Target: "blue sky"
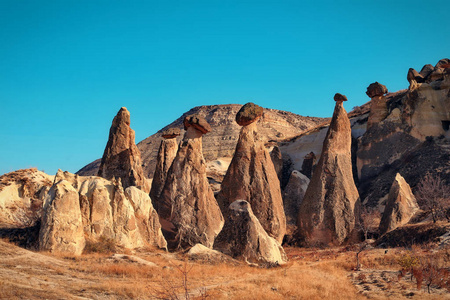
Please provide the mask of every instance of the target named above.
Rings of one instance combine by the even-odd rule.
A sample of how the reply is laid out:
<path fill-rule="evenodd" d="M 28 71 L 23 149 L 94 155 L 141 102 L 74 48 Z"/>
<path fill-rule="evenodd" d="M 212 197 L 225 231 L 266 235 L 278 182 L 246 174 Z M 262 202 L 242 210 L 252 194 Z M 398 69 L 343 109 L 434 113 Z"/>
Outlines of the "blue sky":
<path fill-rule="evenodd" d="M 58 168 L 74 172 L 103 154 L 112 119 L 122 105 L 131 111 L 131 126 L 136 132 L 136 143 L 154 133 L 194 106 L 204 105 L 254 102 L 264 107 L 286 110 L 303 115 L 327 117 L 332 115 L 334 93 L 339 92 L 348 96 L 347 110 L 367 102 L 366 88 L 371 82 L 380 81 L 391 91 L 407 88 L 406 74 L 409 66 L 419 70 L 426 63 L 436 64 L 439 59 L 450 56 L 450 1 L 214 1 L 69 1 L 38 1 L 0 0 L 0 141 L 0 174 L 32 166 L 53 175 Z"/>

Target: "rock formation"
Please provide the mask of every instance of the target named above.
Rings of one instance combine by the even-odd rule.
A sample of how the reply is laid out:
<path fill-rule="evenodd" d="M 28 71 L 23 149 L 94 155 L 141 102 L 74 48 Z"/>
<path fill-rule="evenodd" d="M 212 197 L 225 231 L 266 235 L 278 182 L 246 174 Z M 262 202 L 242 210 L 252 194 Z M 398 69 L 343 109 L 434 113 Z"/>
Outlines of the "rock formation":
<path fill-rule="evenodd" d="M 236 121 L 242 124 L 246 124 L 241 130 L 233 159 L 223 180 L 221 190 L 217 196 L 218 201 L 221 206 L 223 212 L 226 212 L 227 207 L 236 200 L 243 199 L 247 200 L 252 206 L 256 216 L 267 233 L 281 243 L 286 229 L 286 222 L 280 188 L 280 183 L 271 158 L 257 130 L 256 122 L 262 114 L 262 110 L 257 109 L 252 102 L 243 106 L 236 116 Z M 253 116 L 253 123 L 251 123 L 249 116 Z"/>
<path fill-rule="evenodd" d="M 51 203 L 56 202 L 57 206 L 60 199 L 68 199 L 77 203 L 67 212 L 65 207 L 63 213 L 56 205 L 58 216 L 58 224 L 70 223 L 75 216 L 80 215 L 80 224 L 83 237 L 92 244 L 102 240 L 110 240 L 119 246 L 132 249 L 142 247 L 146 244 L 165 249 L 167 244 L 162 234 L 158 216 L 152 205 L 148 194 L 133 186 L 124 189 L 119 179 L 111 181 L 98 177 L 90 177 L 80 176 L 59 170 L 55 178 L 55 183 L 51 189 L 58 190 L 57 197 L 50 193 L 51 197 L 45 201 Z M 52 224 L 46 220 L 54 220 L 55 209 L 49 210 L 45 209 L 42 219 L 41 232 L 45 233 L 52 230 Z M 79 248 L 74 254 L 79 253 Z M 45 245 L 46 241 L 40 244 Z M 41 246 L 47 248 L 49 246 Z"/>
<path fill-rule="evenodd" d="M 110 130 L 109 137 L 101 162 L 98 172 L 98 176 L 110 180 L 114 178 L 120 178 L 124 188 L 131 186 L 135 186 L 149 193 L 149 188 L 143 172 L 140 152 L 135 143 L 135 133 L 130 127 L 130 112 L 124 107 L 122 107 L 113 120 Z"/>
<path fill-rule="evenodd" d="M 154 206 L 157 211 L 159 210 L 159 198 L 165 183 L 166 177 L 170 167 L 176 155 L 178 148 L 176 137 L 180 135 L 180 130 L 177 128 L 170 128 L 162 133 L 163 140 L 161 142 L 157 157 L 156 169 L 154 174 L 151 188 L 150 193 L 150 197 Z"/>
<path fill-rule="evenodd" d="M 275 168 L 275 170 L 280 181 L 282 180 L 283 162 L 283 160 L 281 152 L 278 146 L 275 145 L 270 153 L 271 158 Z"/>
<path fill-rule="evenodd" d="M 296 225 L 298 216 L 300 206 L 305 194 L 307 188 L 310 182 L 310 179 L 297 170 L 292 171 L 292 172 L 288 182 L 282 193 L 283 199 L 284 209 L 286 217 L 287 224 L 292 225 Z"/>
<path fill-rule="evenodd" d="M 85 243 L 85 239 L 83 229 L 82 219 L 79 202 L 78 194 L 74 187 L 67 181 L 61 180 L 53 185 L 48 194 L 45 200 L 44 209 L 39 237 L 39 249 L 56 253 L 80 255 L 84 249 Z"/>
<path fill-rule="evenodd" d="M 53 182 L 53 176 L 48 175 L 34 168 L 14 171 L 0 176 L 0 228 L 22 228 L 35 225 L 41 218 L 43 202 Z"/>
<path fill-rule="evenodd" d="M 310 179 L 312 176 L 314 166 L 316 162 L 316 154 L 315 156 L 314 152 L 311 152 L 306 155 L 305 156 L 302 165 L 301 169 L 301 173 L 303 174 Z"/>
<path fill-rule="evenodd" d="M 225 224 L 223 229 L 217 238 L 213 248 L 236 259 L 244 260 L 249 263 L 266 264 L 264 263 L 275 264 L 284 264 L 287 260 L 286 255 L 280 244 L 273 238 L 268 235 L 252 211 L 250 204 L 246 201 L 242 200 L 238 200 L 230 204 Z"/>
<path fill-rule="evenodd" d="M 204 118 L 195 115 L 185 117 L 184 124 L 186 132 L 180 145 L 176 156 L 169 170 L 163 190 L 160 196 L 160 204 L 158 213 L 162 219 L 163 229 L 165 227 L 170 246 L 179 247 L 193 246 L 199 243 L 211 248 L 215 238 L 222 228 L 224 222 L 222 214 L 207 180 L 206 173 L 206 164 L 202 154 L 202 135 L 212 130 Z"/>
<path fill-rule="evenodd" d="M 384 120 L 388 115 L 388 111 L 387 107 L 385 94 L 388 92 L 387 88 L 383 85 L 377 82 L 370 84 L 368 88 L 366 93 L 371 99 L 371 104 L 369 117 L 367 123 L 367 128 L 369 128 L 376 124 L 377 124 Z"/>
<path fill-rule="evenodd" d="M 379 226 L 380 234 L 383 234 L 403 225 L 407 224 L 414 215 L 419 209 L 418 204 L 413 194 L 409 185 L 398 172 L 390 190 L 383 215 Z"/>
<path fill-rule="evenodd" d="M 360 198 L 353 180 L 351 156 L 351 132 L 350 123 L 343 105 L 346 97 L 337 93 L 334 98 L 336 102 L 334 114 L 323 145 L 322 153 L 304 197 L 299 210 L 298 220 L 299 236 L 307 242 L 330 244 L 338 245 L 350 238 L 355 226 L 355 207 Z"/>

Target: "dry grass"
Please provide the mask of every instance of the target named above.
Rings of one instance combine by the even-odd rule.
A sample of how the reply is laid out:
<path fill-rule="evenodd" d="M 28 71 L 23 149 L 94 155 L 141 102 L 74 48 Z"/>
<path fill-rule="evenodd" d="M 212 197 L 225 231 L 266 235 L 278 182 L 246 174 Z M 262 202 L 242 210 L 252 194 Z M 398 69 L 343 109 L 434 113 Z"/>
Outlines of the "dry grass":
<path fill-rule="evenodd" d="M 286 248 L 290 263 L 283 266 L 269 269 L 251 267 L 244 264 L 233 265 L 224 263 L 208 264 L 185 260 L 182 253 L 168 253 L 160 251 L 140 252 L 133 254 L 157 265 L 153 267 L 128 261 L 114 261 L 109 254 L 94 252 L 77 257 L 56 255 L 30 252 L 0 241 L 0 298 L 5 299 L 18 298 L 37 299 L 81 297 L 99 299 L 185 299 L 185 292 L 188 291 L 191 299 L 363 299 L 367 296 L 377 299 L 388 298 L 390 289 L 397 291 L 393 295 L 400 299 L 413 290 L 405 278 L 399 281 L 396 275 L 399 269 L 397 259 L 406 249 L 390 249 L 386 255 L 382 249 L 365 250 L 360 257 L 364 269 L 360 272 L 355 272 L 355 252 L 342 248 L 324 250 L 316 249 Z M 368 286 L 372 289 L 376 288 L 375 278 L 382 278 L 385 289 L 377 292 L 363 290 Z M 425 292 L 418 292 L 415 288 L 414 293 L 422 299 L 432 299 L 438 295 L 441 299 L 443 294 L 436 294 L 436 288 L 430 296 Z M 426 254 L 427 250 L 420 248 Z"/>

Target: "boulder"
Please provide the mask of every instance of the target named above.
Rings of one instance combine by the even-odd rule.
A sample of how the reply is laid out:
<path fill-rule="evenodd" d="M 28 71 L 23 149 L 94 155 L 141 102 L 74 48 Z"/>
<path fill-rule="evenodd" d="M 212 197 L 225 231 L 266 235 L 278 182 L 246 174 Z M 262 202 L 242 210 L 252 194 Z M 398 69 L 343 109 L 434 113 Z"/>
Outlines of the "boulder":
<path fill-rule="evenodd" d="M 188 130 L 189 127 L 192 127 L 203 134 L 205 134 L 211 131 L 211 127 L 204 118 L 198 115 L 190 115 L 186 117 L 185 118 L 183 122 L 184 126 L 184 130 Z"/>
<path fill-rule="evenodd" d="M 282 193 L 284 208 L 286 219 L 287 224 L 292 225 L 296 225 L 300 205 L 304 197 L 307 188 L 310 182 L 310 179 L 297 170 L 293 170 L 291 174 L 288 183 L 284 189 Z"/>
<path fill-rule="evenodd" d="M 375 83 L 371 83 L 367 88 L 366 94 L 371 98 L 373 98 L 377 96 L 381 96 L 385 95 L 388 92 L 387 87 L 377 82 L 373 82 Z"/>
<path fill-rule="evenodd" d="M 135 133 L 130 127 L 130 112 L 124 107 L 122 107 L 114 118 L 110 129 L 109 138 L 106 146 L 104 152 L 98 172 L 98 176 L 110 180 L 115 177 L 120 178 L 123 186 L 125 189 L 129 186 L 136 186 L 147 192 L 150 190 L 143 172 L 140 152 L 135 143 Z"/>
<path fill-rule="evenodd" d="M 78 193 L 75 189 L 69 182 L 63 180 L 54 184 L 50 190 L 44 202 L 44 212 L 42 218 L 39 236 L 39 246 L 40 250 L 49 251 L 55 253 L 74 255 L 80 255 L 84 249 L 85 241 L 82 219 L 79 202 Z"/>
<path fill-rule="evenodd" d="M 448 68 L 450 63 L 450 59 L 446 58 L 440 60 L 439 61 L 436 65 L 435 67 L 438 68 Z"/>
<path fill-rule="evenodd" d="M 400 226 L 407 224 L 417 211 L 419 211 L 419 207 L 410 187 L 403 177 L 398 172 L 389 192 L 385 209 L 383 213 L 379 228 L 380 235 L 395 229 Z"/>
<path fill-rule="evenodd" d="M 181 130 L 178 128 L 170 128 L 168 129 L 163 131 L 161 136 L 165 139 L 171 139 L 175 138 L 180 135 Z"/>
<path fill-rule="evenodd" d="M 223 213 L 226 213 L 229 205 L 235 201 L 241 199 L 246 199 L 252 206 L 256 216 L 267 233 L 281 243 L 283 239 L 286 229 L 286 223 L 280 187 L 280 183 L 273 163 L 269 153 L 265 147 L 261 137 L 258 133 L 256 122 L 242 127 L 236 147 L 234 156 L 222 183 L 221 190 L 217 196 L 218 201 Z"/>
<path fill-rule="evenodd" d="M 252 123 L 257 121 L 263 114 L 263 108 L 253 103 L 249 102 L 243 106 L 242 107 L 238 112 L 236 115 L 236 123 L 240 125 L 241 126 L 246 126 Z"/>
<path fill-rule="evenodd" d="M 418 87 L 418 83 L 420 83 L 424 82 L 424 77 L 415 70 L 416 69 L 410 68 L 408 71 L 407 75 L 407 79 L 410 84 L 409 89 L 409 90 L 413 90 L 417 88 Z"/>
<path fill-rule="evenodd" d="M 424 65 L 419 74 L 424 78 L 427 79 L 428 76 L 434 71 L 435 67 L 430 64 L 425 64 L 427 65 Z"/>
<path fill-rule="evenodd" d="M 351 155 L 351 132 L 350 123 L 343 105 L 342 101 L 338 101 L 335 107 L 334 114 L 323 145 L 322 153 L 300 207 L 298 218 L 298 229 L 299 237 L 309 243 L 318 243 L 339 245 L 350 238 L 354 231 L 355 223 L 355 208 L 359 202 L 359 196 L 353 178 Z"/>
<path fill-rule="evenodd" d="M 168 239 L 170 247 L 188 247 L 200 243 L 207 247 L 212 248 L 215 238 L 222 228 L 224 223 L 223 217 L 208 182 L 206 175 L 206 164 L 202 152 L 202 135 L 209 127 L 204 118 L 197 116 L 188 116 L 184 122 L 187 130 L 180 145 L 176 156 L 168 172 L 165 184 L 162 192 L 160 196 L 159 213 L 162 220 L 163 228 Z"/>
<path fill-rule="evenodd" d="M 243 260 L 249 263 L 266 264 L 282 264 L 286 262 L 287 258 L 283 248 L 276 240 L 268 235 L 256 217 L 253 213 L 249 202 L 242 200 L 238 200 L 230 204 L 225 224 L 223 229 L 217 238 L 213 248 L 236 259 Z"/>
<path fill-rule="evenodd" d="M 158 152 L 155 172 L 153 178 L 152 184 L 150 192 L 150 197 L 154 206 L 157 211 L 159 210 L 159 198 L 164 186 L 168 172 L 177 153 L 178 145 L 173 132 L 166 132 L 166 134 L 163 133 L 163 137 L 166 136 L 161 142 Z"/>
<path fill-rule="evenodd" d="M 337 93 L 334 95 L 334 99 L 336 102 L 340 102 L 347 101 L 347 97 L 346 96 L 339 93 Z"/>

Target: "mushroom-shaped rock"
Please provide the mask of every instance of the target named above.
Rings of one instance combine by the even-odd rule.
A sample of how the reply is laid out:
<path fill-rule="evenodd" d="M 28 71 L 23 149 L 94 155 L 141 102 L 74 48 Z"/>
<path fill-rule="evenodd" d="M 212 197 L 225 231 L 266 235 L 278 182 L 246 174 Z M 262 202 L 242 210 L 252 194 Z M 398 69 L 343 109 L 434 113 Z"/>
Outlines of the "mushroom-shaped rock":
<path fill-rule="evenodd" d="M 334 113 L 323 146 L 320 159 L 315 169 L 311 180 L 299 209 L 298 224 L 299 237 L 307 242 L 330 244 L 341 244 L 353 235 L 355 224 L 355 208 L 359 201 L 359 195 L 353 179 L 351 155 L 351 131 L 350 122 L 342 102 L 336 102 Z"/>
<path fill-rule="evenodd" d="M 258 220 L 253 213 L 250 204 L 246 201 L 242 200 L 238 200 L 230 204 L 225 224 L 223 229 L 217 238 L 214 245 L 214 249 L 218 250 L 225 254 L 237 259 L 243 260 L 249 263 L 266 264 L 284 264 L 287 260 L 286 255 L 283 248 L 276 240 L 269 236 L 263 228 Z"/>
<path fill-rule="evenodd" d="M 110 129 L 109 138 L 106 146 L 104 152 L 98 172 L 98 176 L 110 180 L 115 177 L 120 178 L 123 186 L 125 188 L 129 186 L 136 186 L 147 192 L 149 192 L 146 179 L 143 172 L 140 152 L 135 143 L 135 132 L 130 127 L 130 112 L 124 107 L 122 107 L 114 118 Z"/>
<path fill-rule="evenodd" d="M 347 97 L 345 95 L 338 93 L 337 92 L 334 96 L 334 100 L 337 102 L 340 102 L 347 101 Z"/>
<path fill-rule="evenodd" d="M 183 122 L 185 131 L 186 129 L 187 131 L 189 127 L 193 127 L 194 128 L 203 134 L 205 134 L 211 131 L 211 127 L 209 124 L 202 116 L 198 115 L 190 115 L 186 117 L 185 118 Z"/>
<path fill-rule="evenodd" d="M 371 83 L 368 87 L 366 93 L 370 98 L 373 98 L 377 96 L 381 96 L 385 95 L 388 92 L 387 87 L 377 82 L 373 82 L 375 83 Z"/>
<path fill-rule="evenodd" d="M 186 132 L 176 155 L 168 172 L 164 187 L 160 195 L 158 212 L 162 220 L 162 226 L 170 248 L 179 247 L 189 247 L 199 243 L 211 249 L 215 238 L 222 228 L 224 221 L 219 207 L 209 184 L 206 174 L 206 164 L 202 152 L 202 134 L 210 130 L 210 126 L 202 117 L 196 116 L 185 117 Z"/>
<path fill-rule="evenodd" d="M 366 93 L 371 99 L 371 103 L 369 116 L 367 124 L 368 129 L 374 125 L 378 124 L 382 121 L 387 117 L 389 113 L 387 108 L 386 99 L 384 95 L 388 92 L 387 88 L 383 85 L 377 82 L 370 84 L 368 88 Z"/>
<path fill-rule="evenodd" d="M 82 254 L 85 244 L 85 239 L 83 229 L 82 217 L 80 209 L 78 194 L 74 187 L 68 181 L 62 180 L 53 185 L 48 194 L 44 202 L 44 208 L 39 235 L 39 249 L 56 253 L 78 255 Z"/>
<path fill-rule="evenodd" d="M 170 128 L 162 132 L 162 137 L 165 139 L 172 139 L 180 135 L 181 130 L 178 128 L 177 128 L 173 127 L 175 128 Z"/>
<path fill-rule="evenodd" d="M 267 233 L 281 243 L 283 239 L 286 229 L 286 223 L 282 199 L 279 179 L 270 155 L 257 131 L 257 123 L 254 122 L 241 128 L 239 139 L 237 143 L 235 153 L 225 176 L 222 182 L 221 191 L 217 194 L 217 198 L 224 214 L 228 212 L 228 206 L 235 201 L 241 199 L 246 199 L 252 205 L 254 213 Z"/>
<path fill-rule="evenodd" d="M 295 225 L 297 220 L 300 205 L 304 197 L 307 188 L 310 182 L 310 179 L 297 170 L 293 170 L 291 174 L 288 183 L 284 189 L 282 194 L 283 198 L 284 208 L 286 219 L 287 224 Z"/>
<path fill-rule="evenodd" d="M 166 136 L 161 142 L 158 152 L 157 156 L 156 165 L 151 188 L 150 193 L 150 197 L 154 206 L 157 211 L 159 211 L 160 196 L 164 186 L 167 176 L 168 172 L 177 153 L 178 145 L 176 139 L 176 131 L 171 129 L 177 129 L 179 134 L 180 130 L 177 128 L 172 128 L 167 131 L 163 133 L 163 137 Z"/>
<path fill-rule="evenodd" d="M 241 126 L 246 126 L 252 123 L 257 121 L 263 114 L 263 108 L 253 103 L 249 102 L 241 107 L 241 108 L 236 115 L 236 122 Z"/>
<path fill-rule="evenodd" d="M 395 229 L 400 226 L 407 224 L 414 215 L 419 209 L 417 201 L 412 192 L 410 187 L 403 177 L 398 172 L 389 192 L 385 209 L 383 213 L 379 228 L 381 235 Z"/>

